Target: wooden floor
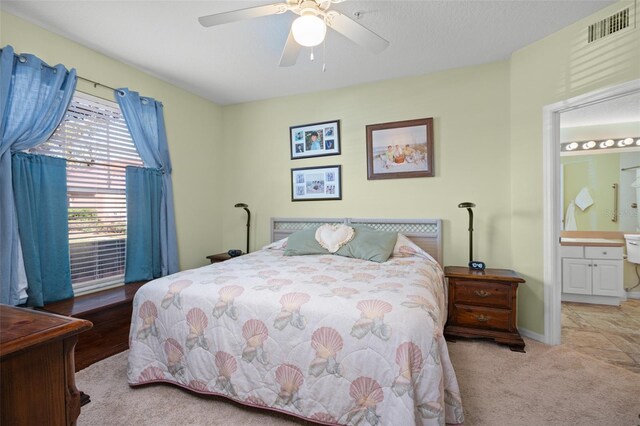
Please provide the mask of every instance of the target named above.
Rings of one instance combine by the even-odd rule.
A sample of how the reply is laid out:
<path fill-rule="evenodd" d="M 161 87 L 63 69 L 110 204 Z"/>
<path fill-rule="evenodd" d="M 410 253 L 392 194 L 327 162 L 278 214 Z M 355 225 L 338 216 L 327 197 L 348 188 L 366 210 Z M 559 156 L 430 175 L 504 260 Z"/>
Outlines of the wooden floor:
<path fill-rule="evenodd" d="M 609 363 L 640 374 L 640 300 L 631 299 L 618 306 L 611 306 L 562 302 L 562 343 L 570 346 L 579 352 L 589 355 Z"/>

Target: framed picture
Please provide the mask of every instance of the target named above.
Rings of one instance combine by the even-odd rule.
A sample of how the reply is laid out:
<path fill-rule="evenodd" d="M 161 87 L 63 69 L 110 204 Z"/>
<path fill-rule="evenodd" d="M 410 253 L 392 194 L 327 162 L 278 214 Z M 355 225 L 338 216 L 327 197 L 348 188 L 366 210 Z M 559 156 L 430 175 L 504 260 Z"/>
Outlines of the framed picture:
<path fill-rule="evenodd" d="M 332 200 L 342 200 L 341 183 L 341 165 L 334 165 L 336 166 L 296 168 L 291 170 L 292 194 L 292 201 Z"/>
<path fill-rule="evenodd" d="M 340 120 L 326 122 L 309 124 L 301 126 L 294 126 L 290 127 L 291 159 L 309 158 L 322 156 L 337 155 L 341 154 L 340 147 Z"/>
<path fill-rule="evenodd" d="M 379 179 L 388 179 L 422 177 L 434 177 L 433 156 L 434 147 L 433 132 L 433 118 L 418 119 L 370 125 L 366 126 L 368 180 Z"/>

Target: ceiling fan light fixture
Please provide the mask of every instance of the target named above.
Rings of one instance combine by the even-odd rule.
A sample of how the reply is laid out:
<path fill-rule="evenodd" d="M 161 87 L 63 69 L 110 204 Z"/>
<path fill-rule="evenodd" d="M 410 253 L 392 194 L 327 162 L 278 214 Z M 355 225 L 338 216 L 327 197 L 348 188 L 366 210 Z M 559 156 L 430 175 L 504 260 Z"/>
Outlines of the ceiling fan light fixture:
<path fill-rule="evenodd" d="M 309 47 L 317 46 L 324 40 L 326 33 L 326 25 L 323 19 L 312 13 L 310 14 L 304 14 L 294 20 L 291 29 L 295 41 L 302 46 Z"/>

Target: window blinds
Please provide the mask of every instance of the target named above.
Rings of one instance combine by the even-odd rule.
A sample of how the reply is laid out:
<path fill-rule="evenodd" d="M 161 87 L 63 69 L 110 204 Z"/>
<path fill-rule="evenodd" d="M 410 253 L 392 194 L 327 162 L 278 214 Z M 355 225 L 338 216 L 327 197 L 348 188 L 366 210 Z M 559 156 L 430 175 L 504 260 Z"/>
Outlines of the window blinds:
<path fill-rule="evenodd" d="M 69 235 L 72 282 L 76 295 L 85 292 L 123 282 L 125 257 L 126 227 L 125 166 L 143 166 L 118 105 L 113 102 L 76 92 L 65 117 L 58 128 L 47 142 L 40 145 L 29 152 L 66 158 L 69 216 Z"/>

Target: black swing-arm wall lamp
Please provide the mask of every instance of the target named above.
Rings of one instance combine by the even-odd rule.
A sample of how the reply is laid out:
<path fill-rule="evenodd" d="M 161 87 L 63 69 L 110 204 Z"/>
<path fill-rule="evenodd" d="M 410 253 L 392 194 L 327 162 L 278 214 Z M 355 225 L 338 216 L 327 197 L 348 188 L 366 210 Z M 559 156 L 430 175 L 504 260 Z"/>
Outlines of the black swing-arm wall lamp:
<path fill-rule="evenodd" d="M 458 205 L 459 208 L 466 208 L 469 214 L 469 265 L 468 265 L 470 269 L 484 270 L 485 266 L 484 262 L 478 261 L 473 261 L 473 212 L 472 208 L 476 207 L 475 203 L 469 202 L 463 202 Z"/>
<path fill-rule="evenodd" d="M 243 203 L 238 203 L 233 207 L 239 208 L 243 208 L 247 213 L 247 230 L 246 241 L 247 239 L 246 246 L 246 253 L 249 253 L 250 233 L 250 224 L 251 214 L 247 204 Z"/>

